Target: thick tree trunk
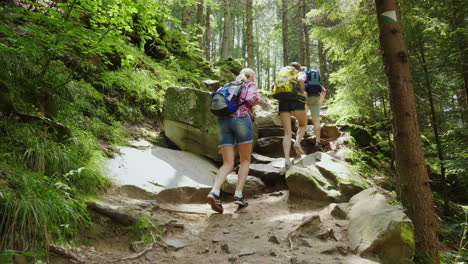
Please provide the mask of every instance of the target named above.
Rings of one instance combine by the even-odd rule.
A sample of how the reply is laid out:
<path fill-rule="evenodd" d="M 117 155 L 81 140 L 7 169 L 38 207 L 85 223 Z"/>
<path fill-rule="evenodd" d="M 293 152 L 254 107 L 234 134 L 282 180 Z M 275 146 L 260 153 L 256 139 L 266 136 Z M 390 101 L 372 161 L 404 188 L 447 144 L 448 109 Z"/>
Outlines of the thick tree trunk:
<path fill-rule="evenodd" d="M 231 10 L 231 5 L 230 0 L 224 0 L 224 25 L 223 36 L 221 54 L 221 59 L 226 59 L 231 56 L 232 56 L 233 40 L 234 39 L 233 34 L 233 28 Z"/>
<path fill-rule="evenodd" d="M 252 69 L 254 69 L 255 65 L 254 64 L 254 50 L 253 29 L 253 0 L 247 0 L 246 3 L 246 28 L 247 48 L 247 57 L 248 67 Z"/>
<path fill-rule="evenodd" d="M 383 59 L 390 92 L 390 102 L 393 115 L 395 146 L 395 156 L 398 179 L 397 184 L 397 190 L 402 203 L 407 208 L 407 212 L 415 227 L 416 247 L 417 255 L 423 257 L 427 256 L 439 264 L 439 258 L 437 234 L 437 225 L 435 220 L 434 205 L 423 154 L 417 117 L 412 79 L 409 66 L 408 54 L 404 41 L 397 0 L 375 0 L 380 32 L 380 40 L 383 53 Z"/>
<path fill-rule="evenodd" d="M 282 5 L 282 32 L 283 52 L 283 65 L 287 65 L 289 62 L 289 46 L 288 48 L 289 43 L 288 38 L 289 38 L 288 29 L 288 0 L 283 0 L 281 1 Z"/>
<path fill-rule="evenodd" d="M 206 14 L 205 19 L 205 24 L 204 43 L 205 53 L 205 57 L 209 62 L 211 58 L 211 51 L 210 53 L 211 43 L 211 21 L 210 23 L 211 15 L 211 10 L 210 6 L 207 6 Z"/>
<path fill-rule="evenodd" d="M 201 51 L 202 54 L 204 49 L 203 44 L 203 30 L 202 26 L 203 20 L 203 11 L 204 5 L 203 0 L 198 0 L 197 11 L 197 25 L 198 29 L 197 30 L 198 40 L 198 44 Z"/>

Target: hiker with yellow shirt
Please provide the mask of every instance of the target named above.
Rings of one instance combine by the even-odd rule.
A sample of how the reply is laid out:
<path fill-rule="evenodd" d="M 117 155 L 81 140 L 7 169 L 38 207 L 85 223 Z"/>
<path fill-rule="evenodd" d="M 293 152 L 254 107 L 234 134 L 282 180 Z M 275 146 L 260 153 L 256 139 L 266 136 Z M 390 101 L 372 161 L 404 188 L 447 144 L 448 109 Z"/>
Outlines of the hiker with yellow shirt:
<path fill-rule="evenodd" d="M 290 157 L 291 141 L 292 137 L 291 118 L 293 116 L 299 121 L 299 127 L 296 133 L 296 139 L 293 146 L 298 154 L 305 154 L 301 147 L 300 143 L 304 136 L 307 126 L 307 117 L 305 107 L 307 100 L 307 95 L 305 91 L 304 83 L 306 79 L 306 75 L 301 69 L 301 64 L 294 62 L 287 66 L 283 67 L 279 72 L 274 85 L 273 93 L 273 97 L 279 101 L 278 113 L 280 117 L 284 131 L 283 144 L 283 148 L 285 159 L 285 169 L 287 170 L 292 164 Z"/>

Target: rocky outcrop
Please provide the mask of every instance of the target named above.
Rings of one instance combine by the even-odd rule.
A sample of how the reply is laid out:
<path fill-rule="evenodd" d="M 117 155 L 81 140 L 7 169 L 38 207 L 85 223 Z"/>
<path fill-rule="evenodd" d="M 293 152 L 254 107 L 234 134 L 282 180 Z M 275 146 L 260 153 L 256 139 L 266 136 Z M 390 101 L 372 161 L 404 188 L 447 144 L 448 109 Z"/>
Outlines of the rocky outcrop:
<path fill-rule="evenodd" d="M 222 160 L 218 150 L 218 143 L 217 120 L 216 116 L 211 113 L 209 108 L 210 98 L 210 93 L 196 89 L 181 87 L 171 87 L 167 89 L 163 111 L 163 122 L 165 134 L 170 140 L 183 150 L 209 157 L 215 160 Z"/>
<path fill-rule="evenodd" d="M 350 199 L 350 211 L 348 215 L 350 222 L 348 234 L 352 247 L 364 256 L 369 255 L 376 255 L 381 259 L 383 264 L 407 263 L 411 263 L 414 253 L 414 234 L 413 225 L 410 219 L 406 216 L 401 207 L 392 206 L 387 203 L 384 196 L 378 193 L 374 187 L 361 192 Z"/>
<path fill-rule="evenodd" d="M 205 156 L 218 161 L 222 160 L 218 146 L 218 134 L 217 117 L 209 110 L 210 100 L 210 93 L 196 89 L 181 87 L 171 87 L 167 89 L 163 110 L 164 126 L 165 135 L 182 150 Z M 255 123 L 254 124 L 253 131 L 254 141 L 258 139 L 258 135 Z"/>
<path fill-rule="evenodd" d="M 316 167 L 305 168 L 298 166 L 291 166 L 286 173 L 286 182 L 288 186 L 291 198 L 304 198 L 316 201 L 321 201 L 328 202 L 335 201 L 339 195 L 339 192 L 332 190 L 332 186 L 330 182 L 325 178 L 321 174 Z"/>
<path fill-rule="evenodd" d="M 262 193 L 264 188 L 265 188 L 265 184 L 259 179 L 255 177 L 249 176 L 247 176 L 247 177 L 243 191 L 243 193 L 246 197 L 250 197 L 254 195 Z M 227 193 L 229 193 L 234 194 L 236 189 L 238 178 L 237 174 L 233 173 L 232 173 L 227 176 L 227 178 L 225 182 L 222 186 L 221 190 Z"/>
<path fill-rule="evenodd" d="M 336 189 L 341 193 L 340 201 L 347 201 L 352 196 L 368 187 L 368 183 L 349 165 L 339 160 L 333 158 L 328 154 L 320 152 L 316 152 L 309 155 L 302 159 L 299 165 L 305 168 L 309 168 L 313 170 L 318 169 L 321 175 L 331 183 L 331 188 Z"/>

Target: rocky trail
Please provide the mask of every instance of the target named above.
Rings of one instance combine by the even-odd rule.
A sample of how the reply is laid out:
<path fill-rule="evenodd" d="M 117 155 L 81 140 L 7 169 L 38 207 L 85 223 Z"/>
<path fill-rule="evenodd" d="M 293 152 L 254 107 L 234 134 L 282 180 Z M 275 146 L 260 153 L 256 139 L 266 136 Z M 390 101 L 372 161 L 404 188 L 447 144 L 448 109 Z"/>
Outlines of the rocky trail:
<path fill-rule="evenodd" d="M 186 97 L 178 96 L 176 89 L 168 91 L 167 102 L 171 102 L 170 95 L 174 94 L 178 101 L 165 105 L 164 134 L 182 150 L 177 150 L 154 145 L 145 141 L 134 141 L 131 146 L 119 148 L 119 154 L 108 162 L 109 176 L 116 185 L 108 192 L 100 196 L 98 201 L 87 201 L 88 208 L 92 213 L 93 226 L 77 236 L 76 245 L 65 248 L 52 246 L 48 249 L 53 253 L 49 263 L 294 263 L 327 264 L 369 264 L 373 263 L 392 264 L 410 263 L 414 251 L 413 228 L 411 222 L 399 207 L 390 206 L 371 181 L 362 177 L 353 166 L 346 162 L 347 144 L 351 136 L 332 124 L 322 124 L 322 142 L 325 152 L 314 150 L 315 137 L 311 125 L 301 145 L 308 155 L 296 155 L 293 149 L 291 154 L 296 157 L 293 166 L 285 173 L 283 165 L 281 141 L 283 133 L 276 116 L 265 102 L 256 111 L 256 134 L 258 138 L 244 192 L 250 205 L 240 209 L 232 201 L 236 178 L 235 173 L 231 174 L 222 189 L 224 214 L 214 213 L 205 201 L 218 167 L 211 160 L 219 158 L 219 154 L 206 147 L 207 142 L 202 139 L 213 131 L 213 122 L 194 120 L 193 116 L 212 119 L 209 115 L 198 115 L 189 109 L 182 111 L 177 106 L 191 105 L 202 113 L 207 112 L 205 98 L 210 94 L 193 89 L 182 93 L 196 93 Z M 203 102 L 183 102 L 197 98 Z"/>

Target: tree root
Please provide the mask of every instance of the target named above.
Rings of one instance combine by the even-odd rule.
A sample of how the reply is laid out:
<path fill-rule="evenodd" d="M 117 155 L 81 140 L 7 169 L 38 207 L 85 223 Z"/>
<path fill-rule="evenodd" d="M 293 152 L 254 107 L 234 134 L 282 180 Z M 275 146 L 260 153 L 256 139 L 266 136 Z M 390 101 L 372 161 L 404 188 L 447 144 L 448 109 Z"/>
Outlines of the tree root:
<path fill-rule="evenodd" d="M 57 255 L 70 260 L 76 263 L 85 263 L 85 262 L 73 253 L 66 249 L 53 245 L 48 245 L 47 248 L 48 251 L 53 253 Z"/>
<path fill-rule="evenodd" d="M 118 209 L 118 207 L 101 204 L 93 201 L 87 201 L 86 203 L 89 209 L 90 209 L 98 213 L 106 216 L 110 218 L 114 221 L 120 224 L 127 226 L 135 225 L 138 221 L 137 217 L 134 216 L 129 213 L 123 211 Z"/>

